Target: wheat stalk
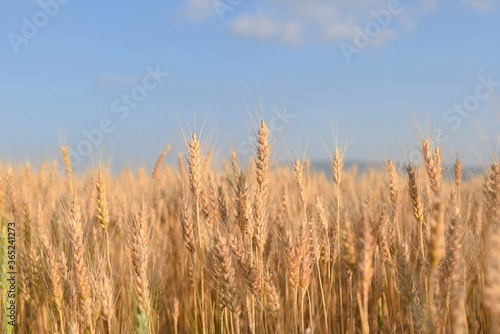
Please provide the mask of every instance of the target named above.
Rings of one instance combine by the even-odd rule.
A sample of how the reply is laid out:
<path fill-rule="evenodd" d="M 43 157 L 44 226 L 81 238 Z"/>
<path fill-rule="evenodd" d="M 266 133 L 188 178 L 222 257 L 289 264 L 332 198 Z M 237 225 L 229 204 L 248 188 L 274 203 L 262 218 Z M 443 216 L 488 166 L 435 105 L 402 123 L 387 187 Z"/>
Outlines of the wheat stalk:
<path fill-rule="evenodd" d="M 160 156 L 158 158 L 153 169 L 153 170 L 151 178 L 153 181 L 157 179 L 158 175 L 160 172 L 161 166 L 168 153 L 170 150 L 170 146 L 167 146 L 162 152 Z"/>
<path fill-rule="evenodd" d="M 92 319 L 92 303 L 90 285 L 90 278 L 88 274 L 85 257 L 85 249 L 83 239 L 83 229 L 81 217 L 81 208 L 75 197 L 73 199 L 71 210 L 71 217 L 69 227 L 69 232 L 72 248 L 72 261 L 75 274 L 75 282 L 78 294 L 79 305 L 82 316 L 82 321 L 85 328 L 90 328 L 91 333 L 94 333 L 94 327 Z"/>
<path fill-rule="evenodd" d="M 58 259 L 55 251 L 53 247 L 49 242 L 45 234 L 41 233 L 38 237 L 43 250 L 43 258 L 47 271 L 49 278 L 48 282 L 49 284 L 49 290 L 51 294 L 53 302 L 56 307 L 59 326 L 60 331 L 64 334 L 63 309 L 64 285 L 64 278 L 60 275 L 61 266 L 63 265 Z"/>
<path fill-rule="evenodd" d="M 341 150 L 336 146 L 331 165 L 331 170 L 335 186 L 336 194 L 336 210 L 336 234 L 337 238 L 336 242 L 337 248 L 336 252 L 338 255 L 342 254 L 341 249 L 341 227 L 340 223 L 341 207 L 341 185 L 343 172 L 344 158 L 344 153 L 340 151 Z M 341 264 L 339 260 L 337 269 L 338 275 L 339 289 L 340 305 L 343 305 L 343 299 L 342 276 Z M 341 331 L 344 331 L 343 307 L 340 308 L 341 326 Z"/>
<path fill-rule="evenodd" d="M 433 322 L 434 320 L 434 330 L 436 330 L 437 322 L 438 318 L 433 318 L 437 316 L 436 310 L 436 306 L 434 302 L 435 298 L 435 291 L 437 287 L 436 273 L 438 265 L 444 256 L 445 255 L 444 242 L 444 205 L 440 199 L 436 199 L 434 203 L 433 203 L 430 226 L 431 230 L 431 235 L 428 247 L 429 251 L 430 264 L 431 266 L 429 278 L 429 297 L 428 297 L 430 309 L 430 317 Z"/>
<path fill-rule="evenodd" d="M 500 319 L 500 229 L 496 229 L 492 235 L 486 261 L 485 280 L 484 292 L 485 294 L 485 304 L 490 314 L 496 323 L 496 326 L 500 326 L 500 323 L 498 319 Z"/>
<path fill-rule="evenodd" d="M 357 293 L 358 305 L 361 319 L 362 331 L 365 334 L 370 333 L 370 329 L 368 315 L 369 292 L 372 280 L 375 273 L 373 258 L 375 250 L 375 243 L 372 228 L 366 216 L 366 209 L 362 209 L 361 228 L 362 233 L 361 242 L 361 248 L 359 254 L 358 269 L 359 267 L 360 284 L 361 286 Z"/>
<path fill-rule="evenodd" d="M 206 196 L 201 196 L 202 192 L 201 149 L 200 143 L 195 132 L 193 133 L 188 146 L 189 155 L 188 162 L 190 188 L 195 199 L 195 203 L 196 225 L 198 233 L 198 238 L 200 257 L 204 257 L 204 248 L 202 236 L 202 229 L 200 215 L 200 204 Z M 202 262 L 200 268 L 201 294 L 201 317 L 203 332 L 205 333 L 206 328 L 205 313 L 205 299 L 204 276 L 204 267 Z"/>

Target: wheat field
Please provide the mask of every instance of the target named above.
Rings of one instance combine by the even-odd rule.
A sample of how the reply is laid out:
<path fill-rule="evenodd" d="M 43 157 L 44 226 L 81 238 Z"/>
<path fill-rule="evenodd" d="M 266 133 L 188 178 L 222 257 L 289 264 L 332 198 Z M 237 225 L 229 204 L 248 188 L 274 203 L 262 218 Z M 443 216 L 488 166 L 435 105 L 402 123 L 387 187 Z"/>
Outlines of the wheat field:
<path fill-rule="evenodd" d="M 215 170 L 210 149 L 195 133 L 190 135 L 176 165 L 172 166 L 163 162 L 169 151 L 169 146 L 160 155 L 153 171 L 139 170 L 135 174 L 127 169 L 115 175 L 102 165 L 83 175 L 73 172 L 67 148 L 61 147 L 65 172 L 59 171 L 57 162 L 43 164 L 35 171 L 28 165 L 14 166 L 5 162 L 0 165 L 0 209 L 1 213 L 0 284 L 2 329 L 4 333 L 471 333 L 498 333 L 500 314 L 500 233 L 497 228 L 500 217 L 500 167 L 495 161 L 481 174 L 463 176 L 459 154 L 451 171 L 455 178 L 444 177 L 443 153 L 427 139 L 420 140 L 421 164 L 411 164 L 388 160 L 385 168 L 359 173 L 356 168 L 344 168 L 345 149 L 331 146 L 331 175 L 312 171 L 309 160 L 297 160 L 289 167 L 274 163 L 267 124 L 262 120 L 256 132 L 254 158 L 244 165 L 234 152 Z"/>

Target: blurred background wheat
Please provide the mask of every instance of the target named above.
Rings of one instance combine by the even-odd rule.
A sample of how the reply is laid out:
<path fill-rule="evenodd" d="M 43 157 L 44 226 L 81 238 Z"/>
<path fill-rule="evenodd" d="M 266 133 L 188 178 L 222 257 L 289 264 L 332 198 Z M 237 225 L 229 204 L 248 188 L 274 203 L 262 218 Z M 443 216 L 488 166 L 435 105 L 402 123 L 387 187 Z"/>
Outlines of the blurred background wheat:
<path fill-rule="evenodd" d="M 455 333 L 494 333 L 499 331 L 500 299 L 500 233 L 497 228 L 500 214 L 500 169 L 497 162 L 463 181 L 462 164 L 458 155 L 452 169 L 453 177 L 443 177 L 442 151 L 424 138 L 420 144 L 422 164 L 400 164 L 389 160 L 382 168 L 358 172 L 357 167 L 345 168 L 345 150 L 341 147 L 331 147 L 330 174 L 312 170 L 308 159 L 297 159 L 290 167 L 273 162 L 268 126 L 262 120 L 257 130 L 254 160 L 244 164 L 234 152 L 217 168 L 212 160 L 212 151 L 195 132 L 186 139 L 185 152 L 179 155 L 178 167 L 162 163 L 171 147 L 161 153 L 152 171 L 140 169 L 135 173 L 128 169 L 115 176 L 102 164 L 84 175 L 74 175 L 66 147 L 61 147 L 65 171 L 59 171 L 57 163 L 43 163 L 37 171 L 28 165 L 14 166 L 4 163 L 0 169 L 0 199 L 2 242 L 0 264 L 3 279 L 7 271 L 7 223 L 16 222 L 17 280 L 17 313 L 15 333 Z M 2 278 L 1 285 L 2 319 L 6 319 L 7 285 Z M 4 320 L 3 332 L 13 331 Z"/>

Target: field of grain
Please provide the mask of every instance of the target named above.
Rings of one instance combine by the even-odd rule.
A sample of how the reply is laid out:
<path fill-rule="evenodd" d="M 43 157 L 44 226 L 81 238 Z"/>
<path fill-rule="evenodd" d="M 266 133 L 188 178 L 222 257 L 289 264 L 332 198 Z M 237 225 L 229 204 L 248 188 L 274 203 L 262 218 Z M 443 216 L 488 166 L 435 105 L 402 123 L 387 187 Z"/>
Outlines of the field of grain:
<path fill-rule="evenodd" d="M 494 333 L 500 330 L 496 319 L 500 319 L 500 233 L 496 230 L 500 217 L 500 166 L 494 161 L 483 174 L 471 175 L 463 182 L 461 162 L 458 154 L 454 167 L 455 178 L 443 178 L 443 152 L 425 139 L 420 140 L 421 165 L 399 163 L 399 157 L 387 162 L 385 169 L 360 173 L 354 168 L 344 169 L 345 149 L 331 146 L 331 175 L 311 171 L 308 160 L 296 160 L 292 167 L 274 163 L 268 128 L 262 120 L 256 134 L 254 158 L 245 166 L 234 152 L 220 168 L 213 168 L 211 149 L 194 133 L 188 139 L 175 167 L 163 163 L 169 147 L 161 154 L 153 170 L 124 171 L 115 176 L 103 165 L 83 175 L 74 172 L 65 146 L 61 150 L 66 172 L 59 172 L 57 162 L 44 164 L 35 171 L 28 165 L 0 164 L 0 205 L 1 219 L 0 278 L 2 332 L 7 333 Z M 18 286 L 13 294 L 10 282 Z"/>

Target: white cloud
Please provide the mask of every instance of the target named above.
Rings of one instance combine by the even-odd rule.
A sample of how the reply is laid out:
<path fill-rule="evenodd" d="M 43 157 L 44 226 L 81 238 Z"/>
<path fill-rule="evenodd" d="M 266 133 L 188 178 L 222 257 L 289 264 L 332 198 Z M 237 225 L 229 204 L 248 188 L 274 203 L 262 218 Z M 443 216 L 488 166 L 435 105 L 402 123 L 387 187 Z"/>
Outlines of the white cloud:
<path fill-rule="evenodd" d="M 231 21 L 223 22 L 235 36 L 267 42 L 276 42 L 296 47 L 304 45 L 306 41 L 313 43 L 336 43 L 352 41 L 357 30 L 363 30 L 367 23 L 374 20 L 373 13 L 388 12 L 392 3 L 402 8 L 401 12 L 391 14 L 389 25 L 384 26 L 372 45 L 379 48 L 404 33 L 413 30 L 421 16 L 429 14 L 438 8 L 440 1 L 436 0 L 407 1 L 403 0 L 337 0 L 333 1 L 321 0 L 266 0 L 251 2 L 247 0 L 246 6 L 235 6 L 231 12 Z M 185 0 L 183 7 L 183 19 L 193 22 L 201 22 L 216 16 L 217 12 L 213 7 L 214 0 Z M 460 0 L 455 3 L 470 7 L 475 11 L 486 12 L 492 9 L 496 4 L 495 0 Z M 220 0 L 227 3 L 231 0 Z M 456 0 L 447 0 L 453 2 Z"/>
<path fill-rule="evenodd" d="M 263 41 L 278 41 L 295 47 L 300 46 L 303 42 L 302 26 L 298 22 L 290 21 L 282 21 L 271 18 L 264 14 L 261 13 L 257 15 L 242 15 L 231 22 L 229 26 L 231 32 L 238 36 L 257 39 Z"/>
<path fill-rule="evenodd" d="M 468 6 L 477 11 L 485 13 L 491 10 L 496 5 L 494 0 L 461 0 L 461 1 L 464 5 Z"/>
<path fill-rule="evenodd" d="M 202 22 L 211 17 L 215 15 L 215 11 L 213 7 L 213 1 L 209 0 L 185 0 L 183 10 L 183 18 L 188 21 L 193 22 Z"/>
<path fill-rule="evenodd" d="M 312 43 L 335 43 L 352 40 L 357 30 L 363 30 L 367 22 L 374 21 L 373 12 L 388 11 L 390 2 L 382 0 L 369 0 L 349 1 L 345 0 L 333 1 L 316 0 L 300 1 L 276 1 L 268 1 L 265 6 L 261 6 L 258 13 L 253 12 L 242 14 L 231 21 L 229 25 L 230 31 L 237 36 L 257 39 L 263 41 L 276 41 L 297 47 L 303 45 L 306 40 Z M 401 2 L 402 12 L 392 14 L 388 26 L 383 27 L 381 32 L 374 41 L 373 46 L 380 47 L 388 41 L 397 37 L 399 26 L 406 30 L 411 26 L 417 11 L 426 12 L 432 9 L 435 0 L 427 0 L 406 9 L 406 2 Z"/>
<path fill-rule="evenodd" d="M 327 24 L 323 27 L 323 31 L 320 39 L 325 42 L 352 37 L 354 32 L 355 25 L 351 22 L 336 22 Z"/>
<path fill-rule="evenodd" d="M 374 38 L 372 42 L 374 47 L 380 47 L 384 45 L 390 40 L 396 38 L 397 36 L 396 32 L 390 29 L 384 29 L 386 30 L 382 30 L 380 34 L 376 37 Z"/>
<path fill-rule="evenodd" d="M 290 45 L 298 47 L 299 46 L 303 44 L 303 36 L 302 27 L 299 23 L 295 22 L 286 22 L 282 27 L 282 34 L 280 37 L 283 42 Z"/>

